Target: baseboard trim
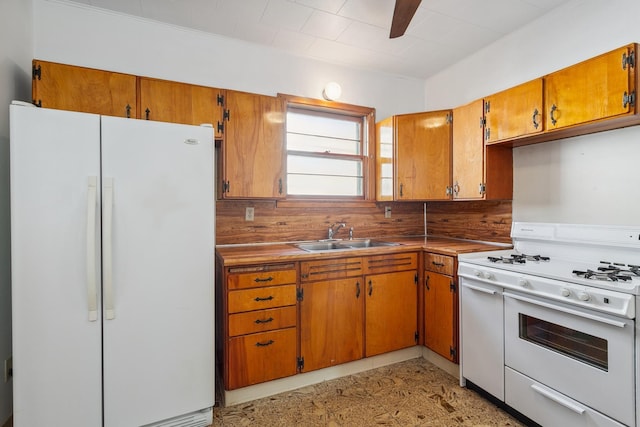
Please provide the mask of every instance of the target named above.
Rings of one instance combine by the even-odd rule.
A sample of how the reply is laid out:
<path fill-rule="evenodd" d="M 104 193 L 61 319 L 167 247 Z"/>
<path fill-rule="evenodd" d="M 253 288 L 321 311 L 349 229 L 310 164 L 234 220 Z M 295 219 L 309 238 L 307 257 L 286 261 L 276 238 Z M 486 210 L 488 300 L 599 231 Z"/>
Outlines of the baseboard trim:
<path fill-rule="evenodd" d="M 356 361 L 293 376 L 234 390 L 224 390 L 223 395 L 223 406 L 231 406 L 307 386 L 384 366 L 416 358 L 422 357 L 422 346 L 415 346 L 409 348 L 362 359 Z"/>

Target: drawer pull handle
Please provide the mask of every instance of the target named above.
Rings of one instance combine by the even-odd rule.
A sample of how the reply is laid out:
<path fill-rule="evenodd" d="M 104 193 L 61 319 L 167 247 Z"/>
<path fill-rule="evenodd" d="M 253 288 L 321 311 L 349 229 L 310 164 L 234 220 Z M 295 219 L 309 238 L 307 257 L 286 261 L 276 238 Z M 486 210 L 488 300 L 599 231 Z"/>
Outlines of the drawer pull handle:
<path fill-rule="evenodd" d="M 269 282 L 273 280 L 273 277 L 269 276 L 269 277 L 263 279 L 258 277 L 253 280 L 257 283 L 262 282 Z"/>
<path fill-rule="evenodd" d="M 273 300 L 274 298 L 273 296 L 269 296 L 265 298 L 257 297 L 255 299 L 256 302 L 267 301 Z"/>
<path fill-rule="evenodd" d="M 259 324 L 264 324 L 272 322 L 274 319 L 271 317 L 267 319 L 256 319 L 254 323 Z"/>
<path fill-rule="evenodd" d="M 356 282 L 356 298 L 359 298 L 361 290 L 360 289 L 360 283 L 358 282 Z"/>
<path fill-rule="evenodd" d="M 432 264 L 435 266 L 440 267 L 444 267 L 445 265 L 444 263 L 436 262 L 437 261 L 432 261 Z"/>
<path fill-rule="evenodd" d="M 269 340 L 265 342 L 257 342 L 255 345 L 258 347 L 265 347 L 271 345 L 276 341 L 273 340 Z"/>
<path fill-rule="evenodd" d="M 372 281 L 370 279 L 368 283 L 369 285 L 369 293 L 368 291 L 369 296 L 371 296 L 373 291 Z"/>
<path fill-rule="evenodd" d="M 430 290 L 429 282 L 430 278 L 430 277 L 428 274 L 425 279 L 425 286 L 428 291 Z"/>

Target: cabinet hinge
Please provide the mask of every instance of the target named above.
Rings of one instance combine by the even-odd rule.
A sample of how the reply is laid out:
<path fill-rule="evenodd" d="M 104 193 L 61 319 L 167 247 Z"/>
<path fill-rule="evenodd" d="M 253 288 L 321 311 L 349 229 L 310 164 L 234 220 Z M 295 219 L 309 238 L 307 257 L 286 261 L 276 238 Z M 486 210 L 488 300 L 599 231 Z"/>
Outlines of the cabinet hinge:
<path fill-rule="evenodd" d="M 217 132 L 221 134 L 224 134 L 224 123 L 223 123 L 219 121 L 217 123 Z"/>
<path fill-rule="evenodd" d="M 418 343 L 419 337 L 419 335 L 417 331 L 415 331 L 414 335 L 414 339 L 415 343 Z"/>
<path fill-rule="evenodd" d="M 631 50 L 628 55 L 625 53 L 623 53 L 622 58 L 622 66 L 623 70 L 626 70 L 628 65 L 630 69 L 631 68 L 635 67 L 635 54 L 633 50 Z"/>
<path fill-rule="evenodd" d="M 32 67 L 32 79 L 36 79 L 41 80 L 41 72 L 42 74 L 41 66 L 39 65 L 36 67 L 34 64 Z"/>
<path fill-rule="evenodd" d="M 447 186 L 445 192 L 446 196 L 447 194 L 448 196 L 453 194 L 453 187 L 451 186 Z"/>
<path fill-rule="evenodd" d="M 301 373 L 304 368 L 304 357 L 298 357 L 297 360 L 297 370 Z"/>
<path fill-rule="evenodd" d="M 222 192 L 225 193 L 229 191 L 230 187 L 229 181 L 223 181 L 222 186 Z"/>
<path fill-rule="evenodd" d="M 490 139 L 490 128 L 488 127 L 486 128 L 485 129 L 485 141 L 489 141 Z"/>
<path fill-rule="evenodd" d="M 452 292 L 456 292 L 456 285 L 454 281 L 452 279 L 450 282 L 450 291 Z"/>
<path fill-rule="evenodd" d="M 278 185 L 278 192 L 280 195 L 283 194 L 283 187 L 282 178 L 279 178 Z"/>
<path fill-rule="evenodd" d="M 446 118 L 446 123 L 448 124 L 452 124 L 453 122 L 453 114 L 451 113 L 447 113 Z"/>
<path fill-rule="evenodd" d="M 226 109 L 224 109 L 223 112 L 223 120 L 230 120 L 230 110 Z"/>
<path fill-rule="evenodd" d="M 454 347 L 450 347 L 450 356 L 453 358 L 455 358 L 457 354 L 457 349 Z"/>
<path fill-rule="evenodd" d="M 414 282 L 417 286 L 418 282 L 418 276 L 417 272 L 414 276 Z"/>
<path fill-rule="evenodd" d="M 304 297 L 304 290 L 302 289 L 298 289 L 296 292 L 297 297 L 297 301 L 303 301 Z"/>
<path fill-rule="evenodd" d="M 224 95 L 220 94 L 217 94 L 217 105 L 222 106 L 224 106 Z"/>
<path fill-rule="evenodd" d="M 479 124 L 481 128 L 485 126 L 486 124 L 486 119 L 483 115 L 483 117 L 480 117 L 479 122 Z"/>
<path fill-rule="evenodd" d="M 490 111 L 490 101 L 485 101 L 485 109 L 484 107 L 485 113 L 489 113 Z"/>
<path fill-rule="evenodd" d="M 479 193 L 482 195 L 486 193 L 486 184 L 484 183 L 480 183 L 479 186 Z"/>
<path fill-rule="evenodd" d="M 626 90 L 623 95 L 623 108 L 627 108 L 627 106 L 633 107 L 635 104 L 635 95 L 636 95 L 635 91 L 627 94 Z"/>

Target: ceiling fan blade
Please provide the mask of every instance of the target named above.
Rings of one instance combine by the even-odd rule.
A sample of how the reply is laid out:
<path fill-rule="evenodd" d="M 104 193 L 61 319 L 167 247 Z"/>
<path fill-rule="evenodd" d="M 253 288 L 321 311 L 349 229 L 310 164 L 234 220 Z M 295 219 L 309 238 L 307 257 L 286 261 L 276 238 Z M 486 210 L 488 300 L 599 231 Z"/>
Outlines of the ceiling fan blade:
<path fill-rule="evenodd" d="M 390 38 L 395 38 L 403 36 L 416 11 L 422 0 L 396 0 L 392 22 L 390 33 Z"/>

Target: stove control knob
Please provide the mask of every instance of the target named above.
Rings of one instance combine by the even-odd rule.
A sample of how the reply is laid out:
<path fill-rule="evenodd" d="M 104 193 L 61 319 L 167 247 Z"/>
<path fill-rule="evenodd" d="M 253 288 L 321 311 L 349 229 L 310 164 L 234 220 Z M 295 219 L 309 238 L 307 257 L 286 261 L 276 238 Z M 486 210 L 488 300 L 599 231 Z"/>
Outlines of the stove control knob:
<path fill-rule="evenodd" d="M 492 280 L 494 277 L 492 273 L 486 271 L 482 273 L 482 277 L 487 280 Z"/>
<path fill-rule="evenodd" d="M 482 276 L 482 272 L 478 270 L 474 270 L 474 275 L 477 277 L 481 278 Z"/>
<path fill-rule="evenodd" d="M 586 292 L 580 292 L 578 295 L 579 300 L 584 301 L 588 301 L 591 299 L 590 295 Z"/>
<path fill-rule="evenodd" d="M 565 288 L 564 287 L 561 291 L 561 295 L 565 297 L 569 297 L 571 295 L 571 291 L 569 289 Z"/>
<path fill-rule="evenodd" d="M 530 286 L 530 282 L 529 284 L 528 280 L 522 278 L 518 280 L 518 285 L 522 287 L 526 288 Z"/>

